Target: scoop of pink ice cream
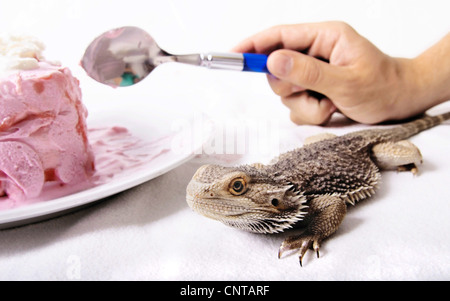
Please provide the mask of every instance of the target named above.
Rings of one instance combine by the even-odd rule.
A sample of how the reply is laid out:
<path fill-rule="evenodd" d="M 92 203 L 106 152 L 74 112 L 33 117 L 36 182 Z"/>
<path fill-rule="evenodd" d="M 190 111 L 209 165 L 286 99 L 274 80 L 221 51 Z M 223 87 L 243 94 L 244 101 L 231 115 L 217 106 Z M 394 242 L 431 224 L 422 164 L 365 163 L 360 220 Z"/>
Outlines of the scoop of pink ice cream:
<path fill-rule="evenodd" d="M 0 79 L 0 196 L 5 193 L 10 199 L 21 200 L 38 196 L 43 186 L 45 181 L 57 181 L 63 184 L 77 183 L 86 180 L 94 171 L 94 157 L 87 138 L 87 130 L 86 123 L 87 111 L 81 101 L 81 93 L 78 80 L 73 77 L 69 69 L 56 66 L 43 62 L 39 62 L 39 68 L 17 72 Z"/>

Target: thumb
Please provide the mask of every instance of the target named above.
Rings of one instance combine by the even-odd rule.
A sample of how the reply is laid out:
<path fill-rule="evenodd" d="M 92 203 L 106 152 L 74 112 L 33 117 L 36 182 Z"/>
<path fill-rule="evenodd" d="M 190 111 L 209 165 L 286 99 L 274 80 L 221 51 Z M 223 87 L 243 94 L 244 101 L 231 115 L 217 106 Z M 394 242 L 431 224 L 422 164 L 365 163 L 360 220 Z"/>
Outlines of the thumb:
<path fill-rule="evenodd" d="M 334 66 L 315 58 L 296 51 L 283 49 L 271 53 L 268 59 L 267 66 L 272 75 L 273 75 L 279 79 L 289 82 L 294 85 L 303 87 L 329 96 L 328 93 L 332 91 L 337 82 L 341 81 L 342 72 L 338 66 Z"/>

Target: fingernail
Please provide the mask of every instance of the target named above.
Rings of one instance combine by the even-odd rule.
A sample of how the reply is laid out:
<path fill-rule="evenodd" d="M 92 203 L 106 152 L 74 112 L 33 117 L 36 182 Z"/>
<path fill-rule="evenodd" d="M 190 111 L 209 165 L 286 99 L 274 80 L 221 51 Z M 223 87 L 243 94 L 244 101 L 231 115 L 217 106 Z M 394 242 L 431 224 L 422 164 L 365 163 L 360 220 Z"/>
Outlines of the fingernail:
<path fill-rule="evenodd" d="M 274 54 L 272 58 L 270 59 L 272 60 L 270 69 L 271 73 L 275 75 L 276 76 L 287 76 L 291 72 L 293 65 L 293 60 L 291 56 L 283 54 L 279 53 L 281 54 Z"/>

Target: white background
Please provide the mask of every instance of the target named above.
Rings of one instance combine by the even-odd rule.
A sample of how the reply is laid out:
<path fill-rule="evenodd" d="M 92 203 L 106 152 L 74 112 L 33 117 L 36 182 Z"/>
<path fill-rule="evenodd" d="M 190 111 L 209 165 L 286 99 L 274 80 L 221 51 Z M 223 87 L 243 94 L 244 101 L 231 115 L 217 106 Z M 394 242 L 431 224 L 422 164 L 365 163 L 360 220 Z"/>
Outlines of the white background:
<path fill-rule="evenodd" d="M 391 172 L 383 173 L 383 184 L 375 197 L 351 209 L 339 232 L 324 243 L 321 259 L 317 259 L 311 254 L 305 258 L 305 266 L 300 270 L 295 256 L 277 260 L 278 247 L 285 235 L 257 235 L 236 230 L 197 215 L 189 209 L 184 199 L 186 185 L 197 168 L 205 161 L 233 162 L 233 158 L 216 156 L 201 156 L 152 181 L 113 197 L 90 208 L 45 222 L 0 232 L 0 280 L 36 279 L 57 280 L 308 280 L 409 280 L 450 279 L 450 255 L 449 228 L 450 201 L 448 185 L 450 163 L 448 156 L 450 149 L 448 125 L 443 125 L 413 138 L 413 142 L 420 147 L 424 156 L 424 163 L 419 177 Z M 162 48 L 173 53 L 188 53 L 208 51 L 227 51 L 244 38 L 268 27 L 279 24 L 339 20 L 345 21 L 385 52 L 393 56 L 414 57 L 433 44 L 450 30 L 450 2 L 442 0 L 414 1 L 399 0 L 383 1 L 379 0 L 313 1 L 298 0 L 258 1 L 180 1 L 94 0 L 84 1 L 54 0 L 50 1 L 0 0 L 0 31 L 38 36 L 48 46 L 45 55 L 48 59 L 62 61 L 80 80 L 86 106 L 107 104 L 108 98 L 144 97 L 152 102 L 163 96 L 205 112 L 219 121 L 237 117 L 272 118 L 280 122 L 282 149 L 301 144 L 305 136 L 326 130 L 340 134 L 361 127 L 346 121 L 347 127 L 297 127 L 289 123 L 287 111 L 270 90 L 263 75 L 204 70 L 184 66 L 159 67 L 143 84 L 121 91 L 104 87 L 87 78 L 78 63 L 88 43 L 99 34 L 109 29 L 127 25 L 139 26 L 151 33 Z M 450 106 L 446 103 L 433 110 L 438 113 L 447 111 Z M 240 161 L 254 161 L 245 155 Z"/>

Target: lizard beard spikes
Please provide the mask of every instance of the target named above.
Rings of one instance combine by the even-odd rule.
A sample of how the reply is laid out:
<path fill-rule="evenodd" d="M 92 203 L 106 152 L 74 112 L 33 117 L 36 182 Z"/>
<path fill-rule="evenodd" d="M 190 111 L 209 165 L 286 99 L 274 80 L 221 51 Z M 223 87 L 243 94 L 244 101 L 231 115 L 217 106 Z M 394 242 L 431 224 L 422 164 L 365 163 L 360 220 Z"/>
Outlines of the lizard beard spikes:
<path fill-rule="evenodd" d="M 307 212 L 306 198 L 301 192 L 296 190 L 296 185 L 290 183 L 284 187 L 283 190 L 285 192 L 284 196 L 286 202 L 291 204 L 291 209 L 288 209 L 275 213 L 264 211 L 256 215 L 252 214 L 247 217 L 234 220 L 230 219 L 224 219 L 220 221 L 229 226 L 252 232 L 266 234 L 270 234 L 282 232 L 287 229 L 291 228 L 300 221 L 302 221 Z"/>

